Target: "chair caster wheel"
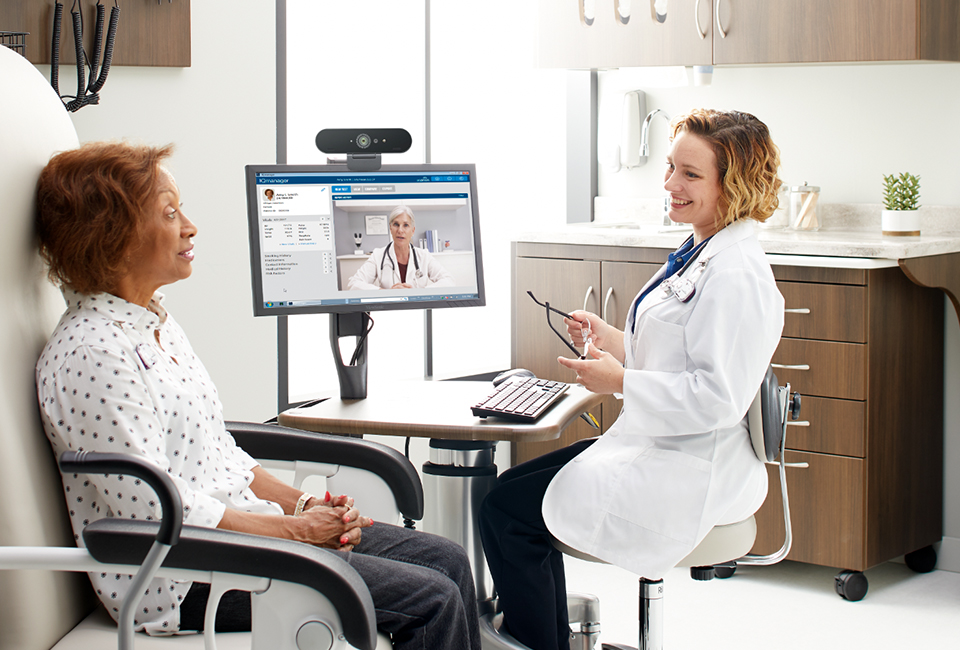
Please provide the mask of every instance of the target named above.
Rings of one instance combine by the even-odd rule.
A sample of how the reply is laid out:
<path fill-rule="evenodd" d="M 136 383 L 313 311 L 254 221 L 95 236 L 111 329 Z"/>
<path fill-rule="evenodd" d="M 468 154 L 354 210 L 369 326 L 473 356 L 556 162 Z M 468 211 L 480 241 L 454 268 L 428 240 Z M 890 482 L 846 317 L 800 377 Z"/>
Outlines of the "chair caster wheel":
<path fill-rule="evenodd" d="M 737 562 L 732 562 L 714 566 L 715 577 L 721 579 L 726 579 L 733 576 L 737 569 Z"/>
<path fill-rule="evenodd" d="M 857 571 L 843 570 L 835 576 L 835 588 L 838 594 L 847 601 L 861 601 L 866 594 L 868 589 L 868 582 L 866 576 L 861 572 Z"/>
<path fill-rule="evenodd" d="M 693 580 L 702 581 L 707 581 L 712 580 L 715 576 L 715 567 L 711 566 L 702 566 L 698 567 L 690 567 L 690 575 Z"/>
<path fill-rule="evenodd" d="M 904 557 L 905 563 L 912 571 L 919 573 L 927 573 L 933 571 L 936 565 L 937 559 L 937 554 L 935 550 L 931 545 L 906 554 Z"/>

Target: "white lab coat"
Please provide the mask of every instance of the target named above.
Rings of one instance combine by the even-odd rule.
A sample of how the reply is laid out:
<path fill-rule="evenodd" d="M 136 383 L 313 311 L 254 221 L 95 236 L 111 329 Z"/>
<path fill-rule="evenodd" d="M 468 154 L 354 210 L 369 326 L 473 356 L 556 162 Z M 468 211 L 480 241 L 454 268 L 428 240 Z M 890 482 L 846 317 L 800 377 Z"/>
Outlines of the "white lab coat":
<path fill-rule="evenodd" d="M 714 235 L 685 275 L 699 262 L 710 258 L 687 304 L 656 287 L 638 307 L 635 332 L 632 306 L 625 328 L 625 365 L 623 409 L 617 421 L 594 444 L 560 470 L 546 491 L 542 511 L 551 534 L 570 546 L 650 579 L 659 579 L 694 548 L 714 525 L 741 521 L 757 510 L 766 496 L 766 470 L 751 448 L 745 417 L 782 334 L 784 302 L 755 234 L 754 221 L 738 221 Z"/>
<path fill-rule="evenodd" d="M 392 242 L 384 259 L 384 251 L 387 247 L 376 248 L 366 261 L 348 281 L 348 290 L 370 289 L 388 289 L 401 282 L 399 270 Z M 438 263 L 431 253 L 424 249 L 411 247 L 405 282 L 415 288 L 422 288 L 432 286 L 454 286 L 454 280 L 448 271 Z M 421 273 L 417 274 L 417 265 L 413 263 L 415 255 Z"/>

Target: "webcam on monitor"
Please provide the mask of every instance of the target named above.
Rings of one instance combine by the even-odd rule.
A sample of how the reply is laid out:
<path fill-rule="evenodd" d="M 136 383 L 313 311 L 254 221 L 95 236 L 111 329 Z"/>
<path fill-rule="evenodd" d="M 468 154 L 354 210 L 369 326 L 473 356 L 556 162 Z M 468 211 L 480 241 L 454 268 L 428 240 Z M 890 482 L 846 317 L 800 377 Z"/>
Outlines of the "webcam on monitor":
<path fill-rule="evenodd" d="M 324 129 L 317 134 L 315 142 L 318 149 L 327 154 L 387 153 L 404 153 L 410 148 L 412 140 L 410 134 L 404 129 Z"/>
<path fill-rule="evenodd" d="M 405 129 L 323 129 L 317 135 L 315 141 L 318 150 L 328 154 L 347 154 L 347 164 L 350 169 L 363 171 L 379 169 L 381 153 L 405 153 L 411 146 L 412 138 Z"/>

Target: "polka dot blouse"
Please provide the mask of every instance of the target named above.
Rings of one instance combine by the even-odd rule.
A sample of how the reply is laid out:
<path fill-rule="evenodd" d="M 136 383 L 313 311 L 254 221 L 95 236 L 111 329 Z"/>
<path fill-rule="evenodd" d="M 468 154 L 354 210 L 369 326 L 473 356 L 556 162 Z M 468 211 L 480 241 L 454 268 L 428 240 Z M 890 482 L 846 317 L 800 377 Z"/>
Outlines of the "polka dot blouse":
<path fill-rule="evenodd" d="M 216 527 L 228 507 L 244 511 L 283 514 L 278 505 L 258 499 L 249 488 L 257 462 L 239 448 L 225 428 L 219 396 L 204 366 L 196 356 L 182 330 L 162 306 L 163 294 L 156 293 L 148 309 L 107 294 L 85 296 L 65 289 L 66 310 L 37 363 L 36 378 L 44 428 L 56 456 L 67 450 L 131 453 L 151 460 L 170 474 L 182 498 L 184 524 Z M 83 546 L 81 532 L 88 523 L 106 517 L 152 520 L 160 518 L 160 507 L 151 488 L 134 477 L 66 474 L 62 479 L 76 544 Z M 174 634 L 179 628 L 179 605 L 192 583 L 157 579 L 149 585 L 138 608 L 137 629 L 152 634 Z M 116 620 L 132 576 L 91 572 L 92 585 L 109 612 Z"/>

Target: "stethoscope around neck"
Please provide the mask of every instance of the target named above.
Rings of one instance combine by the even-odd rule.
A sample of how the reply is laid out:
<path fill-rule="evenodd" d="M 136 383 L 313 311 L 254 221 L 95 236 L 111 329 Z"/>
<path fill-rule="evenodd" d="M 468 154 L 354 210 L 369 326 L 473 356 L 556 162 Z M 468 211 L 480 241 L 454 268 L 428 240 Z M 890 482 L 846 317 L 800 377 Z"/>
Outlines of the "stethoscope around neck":
<path fill-rule="evenodd" d="M 705 257 L 694 266 L 693 262 L 697 259 L 706 247 L 708 240 L 704 240 L 691 251 L 687 260 L 675 274 L 662 282 L 661 288 L 668 298 L 671 294 L 683 303 L 687 302 L 696 294 L 696 283 L 708 264 L 710 257 Z M 688 273 L 684 274 L 690 266 L 694 268 Z"/>
<path fill-rule="evenodd" d="M 390 249 L 394 241 L 390 241 L 384 250 L 381 261 L 380 268 L 382 273 L 384 269 L 384 265 L 386 261 L 390 262 L 393 271 L 398 270 L 392 258 L 388 254 Z M 420 269 L 415 247 L 409 246 L 415 269 L 415 276 L 418 280 L 424 276 Z"/>

